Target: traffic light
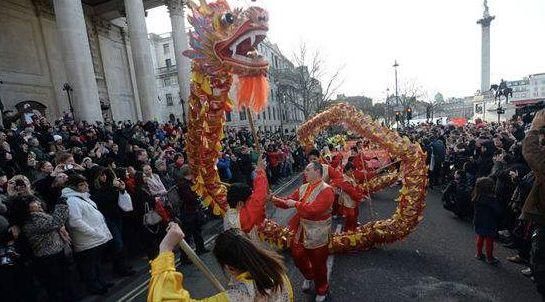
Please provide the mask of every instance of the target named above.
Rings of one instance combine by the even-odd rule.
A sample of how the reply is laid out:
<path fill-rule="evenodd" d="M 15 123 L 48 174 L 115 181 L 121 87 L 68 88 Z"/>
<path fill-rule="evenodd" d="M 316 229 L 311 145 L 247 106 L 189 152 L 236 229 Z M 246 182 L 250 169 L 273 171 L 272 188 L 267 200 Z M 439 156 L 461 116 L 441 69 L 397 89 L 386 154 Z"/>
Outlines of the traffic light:
<path fill-rule="evenodd" d="M 407 108 L 406 112 L 406 116 L 407 120 L 411 120 L 412 118 L 412 108 L 408 107 L 410 108 Z"/>
<path fill-rule="evenodd" d="M 400 120 L 400 113 L 401 112 L 397 111 L 395 113 L 395 119 L 398 123 Z"/>

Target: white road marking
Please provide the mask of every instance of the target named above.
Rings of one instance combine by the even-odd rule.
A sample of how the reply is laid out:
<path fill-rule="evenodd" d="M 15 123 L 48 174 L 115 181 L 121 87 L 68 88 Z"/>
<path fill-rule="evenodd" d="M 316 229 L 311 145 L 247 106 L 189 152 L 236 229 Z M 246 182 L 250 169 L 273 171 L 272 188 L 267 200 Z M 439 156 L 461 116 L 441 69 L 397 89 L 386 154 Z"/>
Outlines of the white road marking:
<path fill-rule="evenodd" d="M 333 267 L 334 261 L 334 255 L 330 255 L 327 260 L 327 276 L 328 282 L 329 282 Z M 335 234 L 339 234 L 341 232 L 342 228 L 342 223 L 341 223 L 337 225 L 335 230 Z"/>

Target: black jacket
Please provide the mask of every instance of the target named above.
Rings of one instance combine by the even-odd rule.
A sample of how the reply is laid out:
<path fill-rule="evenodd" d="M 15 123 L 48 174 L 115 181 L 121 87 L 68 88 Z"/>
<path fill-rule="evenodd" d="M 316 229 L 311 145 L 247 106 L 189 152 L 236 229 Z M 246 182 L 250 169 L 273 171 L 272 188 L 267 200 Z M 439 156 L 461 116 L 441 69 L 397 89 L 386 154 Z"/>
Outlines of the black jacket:
<path fill-rule="evenodd" d="M 501 213 L 501 208 L 499 203 L 495 197 L 491 196 L 482 196 L 475 202 L 474 225 L 475 231 L 478 235 L 490 237 L 495 237 L 496 235 Z"/>

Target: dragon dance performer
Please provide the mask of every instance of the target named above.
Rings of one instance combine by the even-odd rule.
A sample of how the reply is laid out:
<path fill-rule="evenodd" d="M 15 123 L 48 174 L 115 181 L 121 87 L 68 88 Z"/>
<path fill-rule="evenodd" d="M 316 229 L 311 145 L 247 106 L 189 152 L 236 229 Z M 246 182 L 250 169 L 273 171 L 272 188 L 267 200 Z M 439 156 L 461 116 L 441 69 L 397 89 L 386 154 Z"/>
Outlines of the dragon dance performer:
<path fill-rule="evenodd" d="M 336 153 L 332 158 L 330 165 L 333 168 L 338 171 L 342 171 L 343 169 L 343 155 L 340 153 Z"/>
<path fill-rule="evenodd" d="M 349 158 L 348 157 L 348 162 L 353 164 L 353 176 L 356 181 L 360 183 L 365 182 L 375 176 L 377 176 L 375 172 L 368 168 L 367 161 L 371 160 L 374 158 L 365 155 L 364 150 L 360 147 L 361 148 L 356 147 L 362 143 L 358 141 L 357 145 L 351 148 L 351 154 Z"/>
<path fill-rule="evenodd" d="M 313 149 L 308 154 L 308 160 L 311 162 L 320 163 L 323 167 L 323 173 L 322 177 L 324 181 L 325 182 L 329 184 L 333 181 L 344 178 L 343 177 L 342 172 L 339 171 L 334 168 L 320 159 L 320 151 Z"/>
<path fill-rule="evenodd" d="M 259 156 L 256 169 L 256 175 L 253 181 L 253 191 L 246 183 L 237 183 L 230 185 L 227 195 L 227 200 L 229 207 L 224 216 L 224 230 L 235 228 L 240 229 L 249 236 L 254 243 L 260 242 L 257 233 L 257 227 L 265 220 L 265 205 L 267 198 L 268 188 L 268 184 L 263 161 L 262 156 Z"/>
<path fill-rule="evenodd" d="M 296 208 L 296 213 L 289 223 L 289 228 L 295 232 L 291 244 L 291 253 L 298 268 L 302 273 L 305 279 L 302 287 L 303 291 L 310 290 L 311 282 L 314 281 L 317 295 L 316 301 L 324 301 L 329 291 L 329 284 L 327 278 L 327 268 L 326 263 L 329 252 L 328 247 L 331 234 L 332 214 L 332 207 L 334 200 L 334 189 L 323 181 L 323 167 L 320 163 L 313 161 L 307 165 L 304 172 L 307 182 L 286 199 L 273 196 L 271 199 L 276 206 L 282 208 Z"/>
<path fill-rule="evenodd" d="M 362 188 L 358 186 L 354 177 L 355 168 L 352 162 L 348 162 L 344 168 L 343 181 L 337 182 L 334 186 L 338 188 L 339 196 L 339 203 L 341 206 L 340 213 L 345 217 L 345 224 L 342 231 L 354 231 L 358 225 L 359 210 L 359 206 L 366 197 L 366 194 Z"/>
<path fill-rule="evenodd" d="M 217 237 L 213 251 L 214 256 L 224 271 L 228 273 L 231 278 L 231 282 L 225 292 L 197 301 L 214 302 L 234 302 L 247 301 L 284 302 L 293 301 L 293 292 L 282 257 L 274 252 L 265 250 L 254 245 L 240 230 L 232 229 L 222 233 Z M 151 262 L 151 276 L 147 300 L 149 302 L 176 301 L 184 302 L 195 301 L 187 290 L 183 288 L 183 274 L 176 271 L 174 250 L 185 236 L 177 224 L 171 223 L 167 229 L 167 233 L 160 245 L 160 255 Z"/>

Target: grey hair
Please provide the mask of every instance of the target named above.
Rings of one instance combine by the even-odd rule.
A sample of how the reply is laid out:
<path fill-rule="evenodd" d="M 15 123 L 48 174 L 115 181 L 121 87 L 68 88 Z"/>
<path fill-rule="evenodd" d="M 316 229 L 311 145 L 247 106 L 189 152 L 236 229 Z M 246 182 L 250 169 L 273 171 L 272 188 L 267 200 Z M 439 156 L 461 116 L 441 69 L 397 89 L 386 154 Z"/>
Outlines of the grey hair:
<path fill-rule="evenodd" d="M 316 162 L 312 162 L 309 164 L 311 164 L 314 170 L 318 170 L 320 175 L 322 176 L 323 174 L 323 167 L 321 163 Z"/>

